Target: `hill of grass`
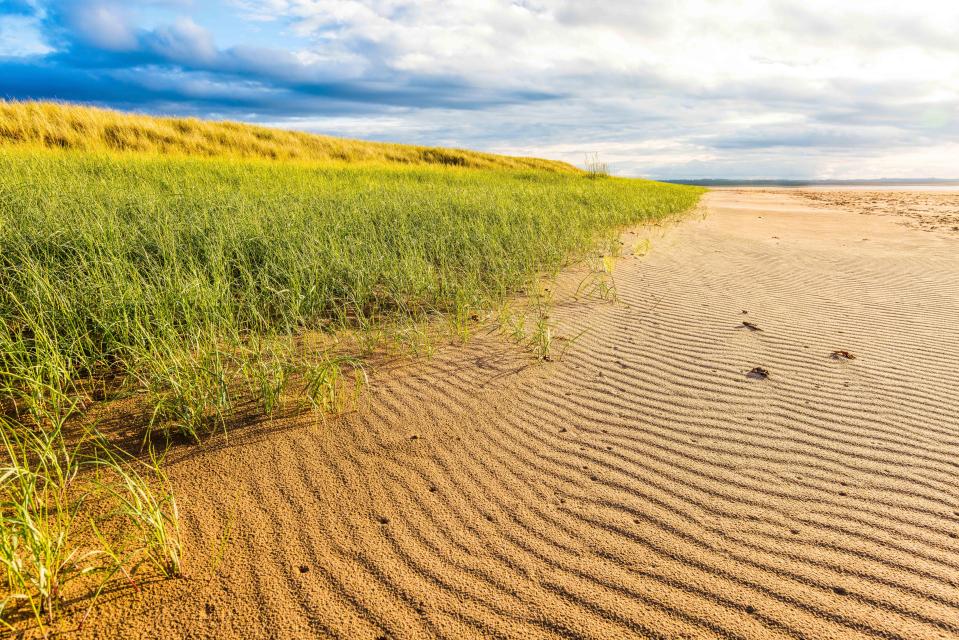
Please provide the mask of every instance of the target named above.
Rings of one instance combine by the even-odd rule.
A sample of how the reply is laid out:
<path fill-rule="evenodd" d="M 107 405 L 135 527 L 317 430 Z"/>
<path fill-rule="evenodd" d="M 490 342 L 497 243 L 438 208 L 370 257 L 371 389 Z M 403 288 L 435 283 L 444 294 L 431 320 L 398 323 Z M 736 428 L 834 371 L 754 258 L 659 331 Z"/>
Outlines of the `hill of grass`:
<path fill-rule="evenodd" d="M 215 122 L 189 118 L 168 118 L 124 113 L 104 109 L 50 102 L 0 102 L 0 145 L 20 145 L 84 151 L 131 152 L 196 156 L 324 162 L 459 166 L 474 168 L 530 169 L 572 173 L 580 171 L 569 164 L 543 159 L 512 157 L 465 150 L 360 141 L 264 127 L 234 122 Z"/>
<path fill-rule="evenodd" d="M 232 124 L 150 118 L 61 105 L 0 104 L 0 574 L 0 625 L 50 624 L 63 599 L 110 580 L 130 582 L 142 571 L 176 576 L 181 556 L 174 498 L 163 482 L 162 465 L 129 458 L 96 431 L 95 411 L 105 402 L 123 397 L 123 424 L 142 426 L 145 444 L 156 443 L 151 432 L 196 440 L 248 413 L 251 404 L 268 416 L 285 403 L 303 400 L 320 411 L 336 412 L 365 374 L 362 352 L 344 352 L 331 344 L 346 331 L 377 343 L 384 334 L 413 342 L 444 317 L 461 336 L 478 317 L 545 272 L 555 271 L 622 227 L 682 212 L 696 204 L 701 188 L 589 175 L 561 163 L 339 140 Z"/>

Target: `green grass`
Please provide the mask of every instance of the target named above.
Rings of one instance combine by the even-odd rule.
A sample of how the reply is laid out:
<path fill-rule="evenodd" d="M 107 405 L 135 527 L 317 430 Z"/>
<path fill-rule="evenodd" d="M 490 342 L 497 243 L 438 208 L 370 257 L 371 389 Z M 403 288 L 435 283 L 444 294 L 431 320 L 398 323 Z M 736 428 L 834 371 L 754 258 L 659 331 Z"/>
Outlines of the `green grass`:
<path fill-rule="evenodd" d="M 89 151 L 49 150 L 21 142 L 0 147 L 0 437 L 0 567 L 6 572 L 5 593 L 0 593 L 0 623 L 30 615 L 40 626 L 52 621 L 65 586 L 96 572 L 105 580 L 120 575 L 135 584 L 135 567 L 151 567 L 160 574 L 177 575 L 182 557 L 175 504 L 157 460 L 145 465 L 117 451 L 93 429 L 91 408 L 120 390 L 145 410 L 143 445 L 153 445 L 153 432 L 197 441 L 216 430 L 226 430 L 251 397 L 260 415 L 271 416 L 283 403 L 295 400 L 333 414 L 353 407 L 368 373 L 363 357 L 390 335 L 416 353 L 430 353 L 429 326 L 447 323 L 453 337 L 468 337 L 472 324 L 541 276 L 582 257 L 619 227 L 664 218 L 693 207 L 701 189 L 502 161 L 482 169 L 372 157 L 358 163 L 266 160 L 261 154 L 201 152 L 117 153 L 91 143 Z M 520 320 L 513 328 L 542 360 L 549 359 L 553 337 L 543 308 L 528 330 Z M 135 534 L 123 549 L 106 533 L 118 519 Z M 335 346 L 341 336 L 354 336 L 352 352 Z M 78 428 L 89 433 L 78 439 L 63 435 Z M 604 276 L 611 282 L 612 266 L 605 262 Z"/>
<path fill-rule="evenodd" d="M 452 314 L 493 305 L 541 271 L 553 271 L 588 248 L 601 231 L 689 209 L 700 195 L 697 189 L 641 181 L 539 172 L 483 171 L 428 167 L 326 167 L 249 161 L 95 155 L 6 149 L 0 154 L 0 387 L 20 401 L 49 389 L 68 396 L 77 377 L 105 374 L 136 377 L 147 391 L 173 386 L 176 398 L 158 408 L 163 417 L 184 422 L 183 430 L 224 405 L 226 371 L 218 350 L 224 343 L 241 344 L 249 336 L 364 327 L 401 317 L 424 318 L 437 313 Z"/>

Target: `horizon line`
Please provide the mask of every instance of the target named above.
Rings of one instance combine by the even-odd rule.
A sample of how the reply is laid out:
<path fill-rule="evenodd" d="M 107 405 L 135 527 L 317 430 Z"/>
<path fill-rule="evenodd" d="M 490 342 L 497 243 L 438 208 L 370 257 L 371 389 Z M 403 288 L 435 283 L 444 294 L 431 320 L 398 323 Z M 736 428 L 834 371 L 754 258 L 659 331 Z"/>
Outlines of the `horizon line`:
<path fill-rule="evenodd" d="M 748 184 L 765 185 L 903 185 L 959 184 L 959 178 L 860 178 L 838 179 L 802 178 L 658 178 L 649 178 L 661 182 L 703 186 L 723 184 L 740 185 Z"/>

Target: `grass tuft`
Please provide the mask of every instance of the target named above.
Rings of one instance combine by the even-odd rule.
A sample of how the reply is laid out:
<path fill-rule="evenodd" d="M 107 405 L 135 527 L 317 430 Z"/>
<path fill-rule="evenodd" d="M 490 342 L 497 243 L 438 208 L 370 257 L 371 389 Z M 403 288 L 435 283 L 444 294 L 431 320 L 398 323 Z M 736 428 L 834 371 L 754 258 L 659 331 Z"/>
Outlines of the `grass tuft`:
<path fill-rule="evenodd" d="M 356 404 L 363 389 L 368 383 L 367 370 L 360 359 L 346 355 L 325 355 L 320 362 L 308 367 L 305 373 L 305 394 L 314 407 L 332 415 L 339 415 Z"/>

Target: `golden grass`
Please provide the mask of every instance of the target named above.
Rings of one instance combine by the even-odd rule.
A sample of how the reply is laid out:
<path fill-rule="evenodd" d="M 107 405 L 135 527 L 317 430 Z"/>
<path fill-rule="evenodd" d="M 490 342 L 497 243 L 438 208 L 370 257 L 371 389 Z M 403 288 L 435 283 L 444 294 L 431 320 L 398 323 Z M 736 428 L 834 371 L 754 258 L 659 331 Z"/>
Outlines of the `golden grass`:
<path fill-rule="evenodd" d="M 89 151 L 128 152 L 227 158 L 254 158 L 328 163 L 333 162 L 387 164 L 460 166 L 474 168 L 529 169 L 574 173 L 580 171 L 567 163 L 541 159 L 504 156 L 465 150 L 362 141 L 283 130 L 227 121 L 218 122 L 189 118 L 172 118 L 123 113 L 111 110 L 52 102 L 10 102 L 0 100 L 0 145 L 17 145 Z"/>

